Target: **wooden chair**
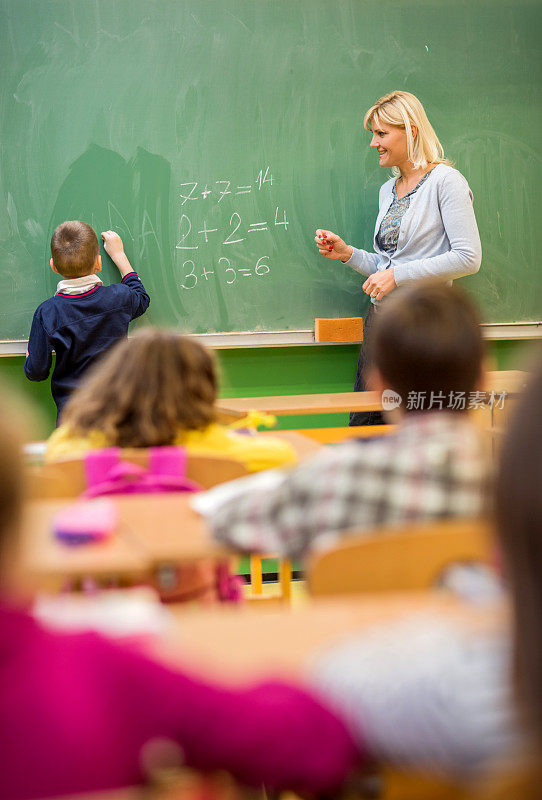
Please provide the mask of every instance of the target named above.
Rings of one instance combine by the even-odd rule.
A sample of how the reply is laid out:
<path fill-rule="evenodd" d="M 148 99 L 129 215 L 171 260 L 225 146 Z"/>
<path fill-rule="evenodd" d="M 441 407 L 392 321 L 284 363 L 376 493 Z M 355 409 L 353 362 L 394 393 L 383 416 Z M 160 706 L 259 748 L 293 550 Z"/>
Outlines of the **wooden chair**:
<path fill-rule="evenodd" d="M 407 768 L 396 768 L 385 765 L 375 765 L 372 774 L 362 774 L 352 789 L 341 795 L 342 800 L 481 800 L 478 790 L 472 786 L 454 781 L 449 781 L 441 777 L 433 776 Z"/>
<path fill-rule="evenodd" d="M 251 594 L 249 599 L 258 602 L 263 601 L 267 602 L 270 601 L 290 602 L 292 591 L 291 587 L 292 575 L 292 564 L 290 560 L 278 557 L 278 573 L 279 593 L 272 595 L 264 595 L 263 590 L 263 567 L 262 563 L 264 559 L 277 557 L 269 554 L 251 554 L 250 559 Z"/>
<path fill-rule="evenodd" d="M 33 500 L 41 500 L 69 498 L 76 498 L 84 491 L 85 485 L 82 469 L 71 466 L 71 462 L 64 463 L 37 465 L 26 465 L 25 472 L 28 499 Z"/>
<path fill-rule="evenodd" d="M 448 566 L 460 562 L 487 562 L 491 560 L 493 546 L 488 523 L 480 520 L 458 519 L 442 521 L 422 522 L 367 532 L 346 531 L 343 540 L 331 549 L 315 554 L 309 563 L 307 572 L 308 588 L 313 596 L 353 594 L 365 592 L 404 591 L 427 589 L 435 584 Z"/>
<path fill-rule="evenodd" d="M 76 497 L 86 489 L 85 462 L 83 457 L 63 459 L 53 463 L 29 467 L 27 472 L 31 499 L 49 499 L 63 497 Z M 220 456 L 193 455 L 188 458 L 187 476 L 207 489 L 219 484 L 245 476 L 249 474 L 244 465 L 234 459 Z M 123 452 L 123 459 L 145 467 L 148 462 L 148 449 L 125 448 Z"/>

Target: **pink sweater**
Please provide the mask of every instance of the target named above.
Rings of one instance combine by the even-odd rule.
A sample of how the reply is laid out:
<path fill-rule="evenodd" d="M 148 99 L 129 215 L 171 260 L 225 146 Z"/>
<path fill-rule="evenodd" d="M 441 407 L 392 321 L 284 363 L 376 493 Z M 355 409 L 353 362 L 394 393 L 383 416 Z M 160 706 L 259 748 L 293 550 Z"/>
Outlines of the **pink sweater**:
<path fill-rule="evenodd" d="M 329 792 L 338 787 L 361 757 L 344 725 L 305 691 L 279 682 L 265 683 L 237 691 L 210 685 L 154 662 L 143 655 L 94 634 L 62 634 L 46 630 L 24 612 L 0 604 L 0 800 L 18 800 L 137 785 L 142 779 L 139 757 L 144 744 L 155 737 L 170 738 L 182 746 L 187 764 L 205 770 L 226 769 L 244 783 L 305 792 Z"/>

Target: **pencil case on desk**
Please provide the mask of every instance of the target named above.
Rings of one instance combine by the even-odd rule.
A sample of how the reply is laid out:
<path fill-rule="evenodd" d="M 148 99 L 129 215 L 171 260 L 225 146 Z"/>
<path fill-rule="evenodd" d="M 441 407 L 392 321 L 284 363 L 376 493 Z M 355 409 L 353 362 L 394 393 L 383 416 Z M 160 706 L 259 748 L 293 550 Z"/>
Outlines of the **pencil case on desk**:
<path fill-rule="evenodd" d="M 54 536 L 65 544 L 80 544 L 103 541 L 111 536 L 117 527 L 118 518 L 117 509 L 114 503 L 108 499 L 86 501 L 79 501 L 64 509 L 55 516 L 52 523 Z"/>

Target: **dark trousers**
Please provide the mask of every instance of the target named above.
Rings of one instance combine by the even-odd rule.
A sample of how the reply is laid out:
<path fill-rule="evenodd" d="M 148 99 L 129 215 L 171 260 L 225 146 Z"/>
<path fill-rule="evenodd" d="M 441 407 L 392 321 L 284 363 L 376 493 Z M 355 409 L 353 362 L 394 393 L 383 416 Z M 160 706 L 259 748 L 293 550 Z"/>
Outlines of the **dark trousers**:
<path fill-rule="evenodd" d="M 368 344 L 370 339 L 372 323 L 374 322 L 375 308 L 371 302 L 369 310 L 364 320 L 363 331 L 363 343 L 360 348 L 355 379 L 354 391 L 364 391 L 367 389 L 366 384 L 366 373 L 369 365 L 368 354 L 369 348 Z M 349 419 L 349 426 L 380 425 L 385 424 L 383 416 L 380 411 L 372 411 L 368 412 L 351 412 Z"/>

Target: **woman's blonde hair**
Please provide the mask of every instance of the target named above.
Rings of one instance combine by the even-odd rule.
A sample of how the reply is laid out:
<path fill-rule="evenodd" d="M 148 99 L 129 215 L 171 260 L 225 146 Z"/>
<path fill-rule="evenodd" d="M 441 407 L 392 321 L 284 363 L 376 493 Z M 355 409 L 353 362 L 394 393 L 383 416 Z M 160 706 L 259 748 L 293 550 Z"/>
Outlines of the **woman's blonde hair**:
<path fill-rule="evenodd" d="M 73 394 L 65 407 L 61 420 L 74 434 L 85 434 L 91 431 L 100 431 L 110 445 L 140 447 L 161 446 L 173 443 L 179 430 L 205 429 L 215 418 L 214 406 L 217 390 L 217 382 L 214 360 L 210 352 L 194 340 L 175 333 L 147 327 L 117 344 L 101 359 Z"/>
<path fill-rule="evenodd" d="M 429 121 L 423 106 L 416 96 L 408 92 L 396 90 L 380 98 L 367 112 L 364 118 L 364 128 L 372 131 L 373 126 L 377 128 L 383 123 L 404 129 L 406 133 L 408 157 L 416 169 L 424 169 L 430 164 L 442 163 L 452 165 L 451 161 L 445 158 L 443 148 L 436 134 Z M 400 174 L 399 167 L 393 167 L 392 172 L 397 178 Z M 417 136 L 412 136 L 412 125 L 417 127 Z"/>

